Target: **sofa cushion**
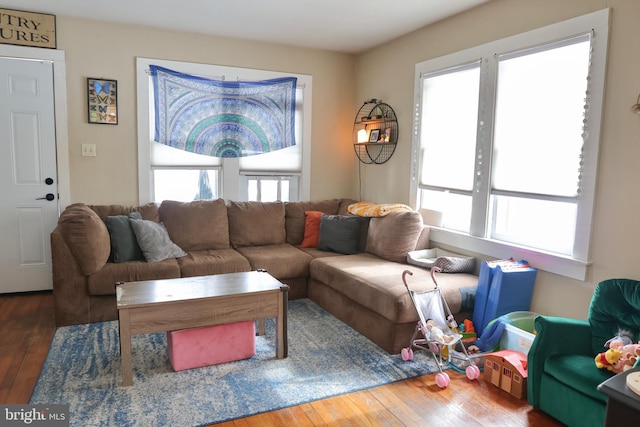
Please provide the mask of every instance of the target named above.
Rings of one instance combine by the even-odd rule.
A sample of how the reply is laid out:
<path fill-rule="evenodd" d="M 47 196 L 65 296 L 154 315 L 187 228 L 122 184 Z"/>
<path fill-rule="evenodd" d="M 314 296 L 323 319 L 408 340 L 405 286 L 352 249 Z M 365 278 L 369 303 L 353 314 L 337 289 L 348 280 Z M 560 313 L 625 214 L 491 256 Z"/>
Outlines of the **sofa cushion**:
<path fill-rule="evenodd" d="M 346 255 L 336 253 L 331 251 L 323 251 L 316 248 L 300 248 L 301 251 L 303 251 L 308 254 L 314 258 L 328 257 L 339 256 L 344 256 Z"/>
<path fill-rule="evenodd" d="M 202 200 L 184 203 L 175 201 L 163 201 L 159 208 L 160 219 L 166 228 L 173 242 L 186 251 L 192 251 L 210 249 L 225 249 L 230 248 L 229 239 L 229 225 L 227 217 L 227 208 L 223 199 L 215 200 Z"/>
<path fill-rule="evenodd" d="M 142 261 L 134 261 L 123 263 L 108 263 L 99 271 L 88 277 L 88 289 L 90 295 L 115 295 L 115 286 L 116 282 L 125 282 L 179 278 L 180 276 L 180 270 L 176 259 L 171 258 L 157 263 L 149 263 Z"/>
<path fill-rule="evenodd" d="M 285 205 L 281 202 L 238 202 L 230 201 L 228 207 L 229 235 L 231 244 L 235 248 L 250 246 L 272 245 L 285 243 L 286 238 L 285 229 Z"/>
<path fill-rule="evenodd" d="M 249 260 L 252 269 L 265 269 L 274 277 L 279 279 L 305 277 L 309 277 L 309 264 L 313 258 L 310 255 L 299 249 L 289 244 L 285 244 L 263 246 L 243 247 L 237 249 L 243 256 Z"/>
<path fill-rule="evenodd" d="M 58 222 L 61 232 L 67 245 L 71 251 L 83 275 L 87 276 L 93 274 L 103 268 L 107 262 L 111 251 L 109 233 L 105 223 L 94 211 L 84 204 L 72 204 L 66 208 L 61 215 Z"/>
<path fill-rule="evenodd" d="M 417 313 L 402 279 L 403 270 L 411 270 L 414 274 L 407 279 L 412 290 L 421 291 L 434 289 L 435 285 L 428 270 L 423 269 L 405 264 L 386 261 L 377 256 L 367 253 L 362 254 L 316 258 L 310 264 L 310 277 L 322 283 L 361 305 L 379 314 L 394 323 L 405 323 L 417 320 Z M 456 314 L 461 310 L 462 300 L 460 289 L 477 285 L 478 277 L 470 274 L 462 273 L 458 274 L 441 274 L 437 276 L 438 285 L 452 313 Z"/>
<path fill-rule="evenodd" d="M 369 225 L 369 229 L 367 238 L 366 251 L 373 254 L 390 261 L 399 262 L 406 262 L 407 253 L 414 250 L 423 228 L 421 214 L 416 211 L 394 211 L 383 217 L 375 218 L 371 218 Z"/>
<path fill-rule="evenodd" d="M 137 206 L 115 205 L 88 205 L 92 210 L 96 212 L 101 219 L 106 222 L 107 216 L 125 215 L 125 216 L 132 212 L 139 212 L 143 219 L 159 222 L 158 205 L 154 203 L 146 203 L 148 204 Z"/>
<path fill-rule="evenodd" d="M 319 239 L 319 232 L 321 220 L 323 213 L 319 211 L 305 211 L 306 220 L 305 221 L 304 238 L 300 245 L 301 248 L 317 248 Z"/>
<path fill-rule="evenodd" d="M 340 199 L 340 203 L 336 214 L 341 215 L 349 215 L 348 207 L 354 203 L 358 202 L 357 200 L 351 199 Z"/>
<path fill-rule="evenodd" d="M 343 254 L 354 254 L 359 252 L 360 240 L 360 232 L 362 224 L 362 218 L 355 216 L 328 215 L 324 214 L 321 217 L 318 242 L 318 249 L 322 250 L 331 251 Z"/>
<path fill-rule="evenodd" d="M 430 228 L 427 224 L 426 226 L 423 223 L 421 232 L 417 241 L 415 249 L 417 250 L 422 249 L 426 249 L 430 247 Z"/>
<path fill-rule="evenodd" d="M 145 260 L 138 243 L 134 232 L 129 221 L 129 217 L 142 220 L 140 212 L 133 212 L 128 215 L 130 216 L 122 215 L 108 216 L 106 219 L 106 225 L 110 236 L 111 250 L 110 261 L 116 263 L 140 260 Z"/>
<path fill-rule="evenodd" d="M 340 206 L 340 199 L 329 199 L 320 201 L 288 202 L 285 204 L 286 238 L 286 242 L 293 245 L 300 245 L 304 237 L 306 217 L 305 211 L 318 211 L 329 214 L 337 214 Z"/>
<path fill-rule="evenodd" d="M 189 277 L 240 272 L 250 271 L 251 267 L 249 261 L 233 248 L 225 249 L 193 251 L 188 252 L 186 256 L 178 258 L 178 263 L 180 267 L 182 277 Z"/>
<path fill-rule="evenodd" d="M 155 263 L 166 259 L 184 256 L 187 254 L 182 249 L 172 242 L 165 228 L 162 223 L 157 223 L 152 221 L 130 218 L 131 225 L 136 235 L 137 240 L 147 262 Z"/>

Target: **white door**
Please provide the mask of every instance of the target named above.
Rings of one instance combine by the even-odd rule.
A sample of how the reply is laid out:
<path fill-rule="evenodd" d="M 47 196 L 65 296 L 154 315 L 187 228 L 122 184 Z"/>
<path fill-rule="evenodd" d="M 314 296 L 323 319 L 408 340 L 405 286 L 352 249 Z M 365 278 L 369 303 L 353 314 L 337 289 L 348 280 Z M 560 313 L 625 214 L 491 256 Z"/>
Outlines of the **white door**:
<path fill-rule="evenodd" d="M 17 292 L 52 289 L 50 234 L 57 224 L 58 208 L 53 72 L 53 63 L 47 61 L 0 58 L 0 198 L 0 293 Z"/>

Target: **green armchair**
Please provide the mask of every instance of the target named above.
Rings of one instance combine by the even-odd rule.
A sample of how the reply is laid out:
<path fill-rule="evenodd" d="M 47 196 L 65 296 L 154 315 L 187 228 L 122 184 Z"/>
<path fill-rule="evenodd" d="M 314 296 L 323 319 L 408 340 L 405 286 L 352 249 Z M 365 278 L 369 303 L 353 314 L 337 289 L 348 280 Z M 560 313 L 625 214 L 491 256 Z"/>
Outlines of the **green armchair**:
<path fill-rule="evenodd" d="M 597 354 L 606 350 L 604 343 L 622 330 L 630 331 L 636 343 L 640 338 L 640 281 L 625 279 L 609 279 L 601 282 L 597 285 L 589 307 L 588 321 L 556 317 L 538 316 L 535 321 L 536 336 L 528 354 L 528 401 L 533 407 L 550 415 L 566 425 L 583 427 L 604 425 L 607 397 L 597 390 L 597 385 L 614 375 L 609 370 L 596 368 L 594 359 Z"/>

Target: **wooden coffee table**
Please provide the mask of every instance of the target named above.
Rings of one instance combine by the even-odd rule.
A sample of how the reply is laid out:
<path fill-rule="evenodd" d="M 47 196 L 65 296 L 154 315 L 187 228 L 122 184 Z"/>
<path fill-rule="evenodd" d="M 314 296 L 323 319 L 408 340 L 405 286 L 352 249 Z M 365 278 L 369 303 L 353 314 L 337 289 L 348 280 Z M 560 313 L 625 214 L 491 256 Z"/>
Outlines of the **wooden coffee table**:
<path fill-rule="evenodd" d="M 289 287 L 263 271 L 246 272 L 184 278 L 121 283 L 116 286 L 117 305 L 119 320 L 122 385 L 127 386 L 133 384 L 131 341 L 133 335 L 176 330 L 259 319 L 259 330 L 264 330 L 264 318 L 276 317 L 276 358 L 287 358 L 288 349 L 287 340 L 287 304 Z"/>

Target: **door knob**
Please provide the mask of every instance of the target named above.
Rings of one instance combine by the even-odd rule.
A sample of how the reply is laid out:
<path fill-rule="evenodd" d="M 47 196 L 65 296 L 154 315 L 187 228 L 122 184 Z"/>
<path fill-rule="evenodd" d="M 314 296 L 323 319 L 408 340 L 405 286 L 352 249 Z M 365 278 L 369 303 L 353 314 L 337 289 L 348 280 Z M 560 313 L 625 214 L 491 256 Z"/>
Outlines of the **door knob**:
<path fill-rule="evenodd" d="M 49 193 L 44 197 L 35 199 L 38 200 L 42 200 L 53 201 L 55 199 L 55 195 L 53 193 Z"/>

